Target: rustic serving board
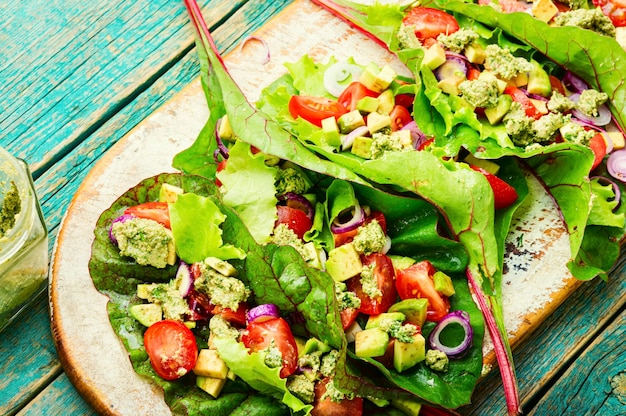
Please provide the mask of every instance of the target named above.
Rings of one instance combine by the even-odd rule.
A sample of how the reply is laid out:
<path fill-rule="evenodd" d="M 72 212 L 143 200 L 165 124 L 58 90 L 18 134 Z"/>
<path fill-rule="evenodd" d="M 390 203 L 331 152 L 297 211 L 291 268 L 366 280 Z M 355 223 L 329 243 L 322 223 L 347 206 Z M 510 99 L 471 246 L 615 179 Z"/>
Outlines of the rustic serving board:
<path fill-rule="evenodd" d="M 170 165 L 173 155 L 188 147 L 194 140 L 209 116 L 200 82 L 196 80 L 114 146 L 92 170 L 74 197 L 61 226 L 55 246 L 50 283 L 50 301 L 53 334 L 61 361 L 69 377 L 80 393 L 99 413 L 121 415 L 160 415 L 170 413 L 159 389 L 137 376 L 133 370 L 124 347 L 111 328 L 106 310 L 107 297 L 99 293 L 93 286 L 88 270 L 94 226 L 100 214 L 128 189 L 146 177 L 173 170 Z M 529 177 L 531 196 L 520 210 L 509 239 L 503 288 L 504 312 L 511 343 L 515 345 L 534 330 L 578 285 L 565 266 L 570 257 L 566 229 L 552 201 L 534 178 Z M 389 64 L 400 72 L 408 74 L 407 70 L 386 50 L 326 11 L 307 1 L 296 1 L 255 34 L 269 45 L 271 59 L 265 63 L 265 51 L 260 42 L 250 42 L 227 56 L 225 60 L 231 73 L 251 102 L 256 100 L 262 88 L 286 71 L 283 62 L 295 62 L 306 52 L 318 61 L 326 61 L 331 54 L 340 60 L 352 57 L 362 65 L 374 60 L 380 64 Z M 490 340 L 486 339 L 484 350 L 486 364 L 495 362 Z"/>

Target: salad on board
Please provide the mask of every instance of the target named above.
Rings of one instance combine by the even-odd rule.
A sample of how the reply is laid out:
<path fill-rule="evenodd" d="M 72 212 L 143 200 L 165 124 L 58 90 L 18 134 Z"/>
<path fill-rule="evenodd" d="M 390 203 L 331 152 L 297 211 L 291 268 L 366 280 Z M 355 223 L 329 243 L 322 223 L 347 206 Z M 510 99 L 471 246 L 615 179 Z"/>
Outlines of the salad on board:
<path fill-rule="evenodd" d="M 195 1 L 185 1 L 196 29 L 203 84 L 210 110 L 209 120 L 194 144 L 174 157 L 173 165 L 184 173 L 150 177 L 127 192 L 99 219 L 89 268 L 97 289 L 110 296 L 109 313 L 114 328 L 126 346 L 135 370 L 163 388 L 165 400 L 174 413 L 353 414 L 429 414 L 452 411 L 469 402 L 482 370 L 482 340 L 487 329 L 494 345 L 510 414 L 520 413 L 515 374 L 503 320 L 500 288 L 505 239 L 515 212 L 529 193 L 524 174 L 532 172 L 556 200 L 569 231 L 572 259 L 568 267 L 578 279 L 605 278 L 618 257 L 625 224 L 621 196 L 624 101 L 622 75 L 615 67 L 625 53 L 612 37 L 576 27 L 558 27 L 528 13 L 506 14 L 493 7 L 453 1 L 408 6 L 317 1 L 388 46 L 410 70 L 410 78 L 374 62 L 362 66 L 354 60 L 318 62 L 307 56 L 286 66 L 285 75 L 268 85 L 257 103 L 251 105 L 232 79 L 213 42 Z M 611 60 L 590 45 L 604 45 L 613 52 Z"/>

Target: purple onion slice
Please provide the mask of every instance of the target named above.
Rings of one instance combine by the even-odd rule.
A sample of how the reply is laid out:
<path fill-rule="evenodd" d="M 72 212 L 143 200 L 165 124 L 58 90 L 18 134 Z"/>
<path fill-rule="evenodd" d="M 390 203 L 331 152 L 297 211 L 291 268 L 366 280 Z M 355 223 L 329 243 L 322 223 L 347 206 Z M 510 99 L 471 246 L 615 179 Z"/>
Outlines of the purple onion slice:
<path fill-rule="evenodd" d="M 246 316 L 247 322 L 262 322 L 271 319 L 280 317 L 280 312 L 277 306 L 273 304 L 262 304 L 252 308 L 248 310 Z"/>
<path fill-rule="evenodd" d="M 435 69 L 434 73 L 438 81 L 456 76 L 461 78 L 465 77 L 469 68 L 469 64 L 466 58 L 462 55 L 450 52 L 446 52 L 446 61 L 441 65 Z"/>
<path fill-rule="evenodd" d="M 616 179 L 622 182 L 626 182 L 626 149 L 623 149 L 612 152 L 609 156 L 607 160 L 607 169 L 610 175 Z"/>
<path fill-rule="evenodd" d="M 464 311 L 457 310 L 450 313 L 440 320 L 430 334 L 428 339 L 430 348 L 439 350 L 445 353 L 450 358 L 460 358 L 464 356 L 472 345 L 473 329 L 470 323 L 470 319 L 468 313 Z M 464 338 L 457 346 L 448 346 L 443 344 L 440 339 L 440 336 L 444 329 L 452 324 L 456 324 L 460 325 L 464 332 Z"/>
<path fill-rule="evenodd" d="M 341 150 L 345 151 L 351 148 L 353 144 L 356 137 L 361 136 L 369 135 L 369 128 L 366 126 L 360 126 L 349 133 L 341 139 Z"/>
<path fill-rule="evenodd" d="M 286 205 L 292 208 L 299 209 L 306 213 L 308 218 L 313 222 L 314 214 L 314 210 L 313 206 L 309 200 L 303 196 L 292 192 L 288 192 L 278 198 L 285 201 L 286 201 Z"/>
<path fill-rule="evenodd" d="M 135 218 L 133 215 L 129 214 L 122 214 L 122 215 L 118 217 L 113 220 L 109 229 L 109 233 L 108 233 L 110 241 L 116 246 L 118 245 L 118 242 L 116 238 L 113 233 L 113 225 L 117 223 L 122 223 L 127 221 L 127 220 Z"/>
<path fill-rule="evenodd" d="M 194 279 L 192 276 L 190 268 L 188 264 L 182 261 L 181 261 L 177 270 L 176 277 L 179 283 L 178 287 L 180 295 L 184 298 L 188 296 L 190 292 L 194 285 Z"/>
<path fill-rule="evenodd" d="M 575 93 L 579 93 L 589 88 L 589 85 L 583 80 L 574 74 L 570 71 L 567 71 L 562 80 L 563 85 L 570 91 Z"/>
<path fill-rule="evenodd" d="M 341 218 L 345 216 L 341 214 L 331 223 L 330 228 L 333 233 L 339 234 L 356 229 L 364 223 L 365 219 L 365 214 L 364 209 L 357 205 L 357 206 L 351 208 L 350 214 L 346 222 L 341 222 Z"/>

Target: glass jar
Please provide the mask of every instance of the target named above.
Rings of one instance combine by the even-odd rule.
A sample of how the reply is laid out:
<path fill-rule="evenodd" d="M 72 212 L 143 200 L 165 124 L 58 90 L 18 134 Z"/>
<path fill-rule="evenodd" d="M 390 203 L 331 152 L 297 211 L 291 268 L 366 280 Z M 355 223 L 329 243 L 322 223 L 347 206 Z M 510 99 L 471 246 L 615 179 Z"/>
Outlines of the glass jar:
<path fill-rule="evenodd" d="M 0 331 L 7 326 L 45 290 L 48 272 L 48 233 L 28 166 L 23 160 L 14 157 L 0 146 Z"/>

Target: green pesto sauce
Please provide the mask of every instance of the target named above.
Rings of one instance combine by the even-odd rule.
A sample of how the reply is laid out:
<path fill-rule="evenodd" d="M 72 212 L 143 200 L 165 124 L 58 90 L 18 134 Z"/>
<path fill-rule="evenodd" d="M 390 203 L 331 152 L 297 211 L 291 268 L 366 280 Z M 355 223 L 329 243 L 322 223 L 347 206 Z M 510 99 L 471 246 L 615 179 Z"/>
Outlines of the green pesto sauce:
<path fill-rule="evenodd" d="M 0 238 L 4 236 L 15 224 L 17 215 L 21 212 L 21 201 L 17 187 L 15 183 L 11 180 L 11 188 L 5 193 L 4 198 L 0 212 Z"/>

